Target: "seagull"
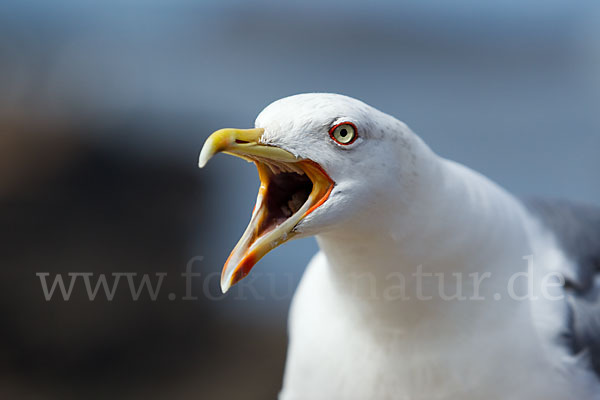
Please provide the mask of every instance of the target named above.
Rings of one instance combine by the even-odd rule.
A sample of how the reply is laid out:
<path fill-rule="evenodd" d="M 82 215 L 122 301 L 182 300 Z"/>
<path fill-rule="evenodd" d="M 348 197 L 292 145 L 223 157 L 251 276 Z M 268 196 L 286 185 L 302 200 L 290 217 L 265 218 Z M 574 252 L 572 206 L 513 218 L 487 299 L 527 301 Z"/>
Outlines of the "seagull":
<path fill-rule="evenodd" d="M 253 129 L 220 129 L 207 138 L 199 157 L 200 168 L 220 151 L 255 163 L 261 183 L 250 223 L 222 268 L 221 285 L 223 293 L 246 276 L 265 254 L 289 240 L 315 236 L 320 250 L 309 263 L 293 298 L 288 321 L 289 345 L 280 399 L 391 399 L 414 400 L 453 399 L 600 399 L 600 208 L 561 201 L 519 199 L 484 176 L 460 164 L 437 155 L 405 123 L 358 100 L 338 94 L 305 93 L 276 100 L 259 113 Z"/>

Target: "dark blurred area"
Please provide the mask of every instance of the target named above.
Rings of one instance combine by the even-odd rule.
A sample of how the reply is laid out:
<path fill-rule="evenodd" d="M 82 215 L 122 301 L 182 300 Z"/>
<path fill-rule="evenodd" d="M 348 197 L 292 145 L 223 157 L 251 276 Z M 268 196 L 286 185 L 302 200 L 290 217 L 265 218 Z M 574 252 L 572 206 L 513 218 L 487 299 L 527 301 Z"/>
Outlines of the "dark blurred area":
<path fill-rule="evenodd" d="M 170 301 L 163 296 L 154 301 L 143 295 L 135 302 L 126 290 L 118 290 L 111 303 L 100 297 L 90 302 L 83 287 L 76 287 L 67 302 L 57 297 L 46 303 L 36 273 L 43 271 L 65 274 L 82 271 L 108 274 L 122 271 L 144 273 L 162 272 L 178 278 L 195 249 L 211 243 L 210 228 L 200 229 L 207 212 L 201 188 L 208 183 L 193 167 L 187 168 L 166 159 L 157 161 L 103 142 L 91 142 L 83 138 L 92 131 L 115 130 L 130 138 L 143 137 L 155 128 L 133 117 L 129 119 L 84 119 L 71 125 L 47 120 L 42 123 L 21 122 L 18 128 L 3 135 L 4 173 L 0 218 L 4 231 L 2 237 L 2 263 L 4 271 L 0 301 L 4 319 L 1 332 L 2 348 L 1 398 L 104 398 L 112 397 L 179 398 L 269 398 L 275 395 L 279 384 L 286 342 L 284 325 L 263 324 L 259 327 L 232 319 L 222 319 L 223 307 L 201 296 L 195 301 Z M 161 292 L 182 293 L 181 279 L 169 280 L 162 285 Z M 235 375 L 235 385 L 225 384 L 230 373 Z M 210 293 L 218 293 L 218 281 L 214 280 Z"/>
<path fill-rule="evenodd" d="M 461 162 L 489 176 L 513 192 L 599 203 L 600 137 L 600 9 L 594 1 L 468 1 L 451 3 L 431 0 L 403 2 L 377 1 L 367 6 L 355 1 L 334 3 L 306 2 L 284 6 L 269 3 L 166 1 L 47 2 L 9 0 L 0 5 L 0 259 L 4 279 L 0 280 L 0 398 L 62 399 L 67 398 L 192 398 L 258 399 L 275 398 L 280 386 L 285 357 L 287 308 L 303 268 L 317 249 L 313 240 L 294 241 L 270 254 L 255 268 L 256 280 L 221 297 L 217 274 L 248 221 L 259 182 L 252 166 L 219 156 L 202 172 L 195 167 L 202 142 L 212 131 L 222 127 L 250 127 L 259 111 L 272 101 L 291 94 L 314 91 L 335 92 L 357 97 L 405 121 L 440 154 Z M 57 294 L 46 302 L 38 274 L 47 271 L 49 284 L 57 273 L 84 272 L 110 276 L 114 273 L 167 274 L 155 301 L 143 294 L 134 302 L 124 279 L 111 302 L 100 295 L 91 301 L 80 281 L 67 302 Z M 193 282 L 194 300 L 184 300 L 186 264 L 199 257 Z"/>

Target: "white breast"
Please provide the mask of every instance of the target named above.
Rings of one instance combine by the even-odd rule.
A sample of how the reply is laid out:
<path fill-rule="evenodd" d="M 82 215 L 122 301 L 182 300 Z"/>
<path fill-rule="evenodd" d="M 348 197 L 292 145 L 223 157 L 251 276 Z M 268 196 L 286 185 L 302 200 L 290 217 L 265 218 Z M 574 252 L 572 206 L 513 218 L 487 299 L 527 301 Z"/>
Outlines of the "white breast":
<path fill-rule="evenodd" d="M 313 400 L 326 399 L 461 399 L 571 399 L 573 393 L 560 376 L 549 370 L 548 365 L 528 352 L 529 338 L 523 337 L 521 332 L 499 331 L 494 327 L 462 337 L 448 336 L 442 331 L 419 335 L 374 324 L 347 306 L 351 303 L 337 296 L 327 269 L 327 261 L 323 253 L 319 253 L 311 261 L 295 296 L 290 315 L 290 342 L 281 400 L 309 399 Z M 547 379 L 554 375 L 556 380 Z"/>

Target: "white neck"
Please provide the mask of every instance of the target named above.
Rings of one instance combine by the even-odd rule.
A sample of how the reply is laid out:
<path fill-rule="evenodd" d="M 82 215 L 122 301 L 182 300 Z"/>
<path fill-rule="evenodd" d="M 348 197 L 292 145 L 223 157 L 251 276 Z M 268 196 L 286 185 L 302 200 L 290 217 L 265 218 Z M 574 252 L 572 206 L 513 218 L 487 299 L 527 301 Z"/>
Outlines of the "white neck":
<path fill-rule="evenodd" d="M 493 303 L 493 294 L 505 291 L 511 274 L 526 269 L 528 263 L 522 258 L 530 253 L 526 232 L 522 224 L 524 212 L 518 201 L 489 180 L 463 166 L 438 157 L 425 148 L 419 177 L 410 204 L 400 204 L 395 219 L 387 215 L 372 214 L 368 218 L 382 218 L 371 222 L 369 231 L 336 230 L 318 235 L 317 240 L 328 261 L 331 281 L 341 295 L 355 299 L 354 310 L 365 310 L 371 317 L 381 315 L 381 321 L 396 323 L 406 327 L 426 321 L 444 324 L 445 317 L 456 318 L 455 310 L 464 314 L 465 318 L 482 320 L 480 313 L 495 310 L 514 320 L 517 303 L 507 308 L 505 300 Z M 448 296 L 462 294 L 466 301 L 448 300 Z M 478 294 L 488 301 L 470 300 Z M 480 277 L 479 292 L 473 291 Z M 491 273 L 491 277 L 481 278 L 485 272 Z M 501 315 L 496 315 L 496 320 L 501 320 Z M 444 287 L 440 291 L 440 279 Z"/>

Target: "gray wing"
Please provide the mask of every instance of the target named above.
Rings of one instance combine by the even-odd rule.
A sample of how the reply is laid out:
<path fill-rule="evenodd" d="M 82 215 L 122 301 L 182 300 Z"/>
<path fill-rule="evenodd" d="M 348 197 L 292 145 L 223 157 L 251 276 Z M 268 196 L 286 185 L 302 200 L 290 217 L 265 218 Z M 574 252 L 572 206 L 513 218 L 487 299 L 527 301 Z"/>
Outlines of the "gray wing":
<path fill-rule="evenodd" d="M 525 199 L 524 203 L 532 214 L 538 217 L 547 228 L 553 232 L 566 255 L 573 261 L 576 267 L 575 276 L 566 279 L 565 290 L 568 300 L 570 316 L 564 338 L 574 355 L 587 352 L 596 374 L 600 376 L 600 207 L 573 203 L 559 200 Z"/>

